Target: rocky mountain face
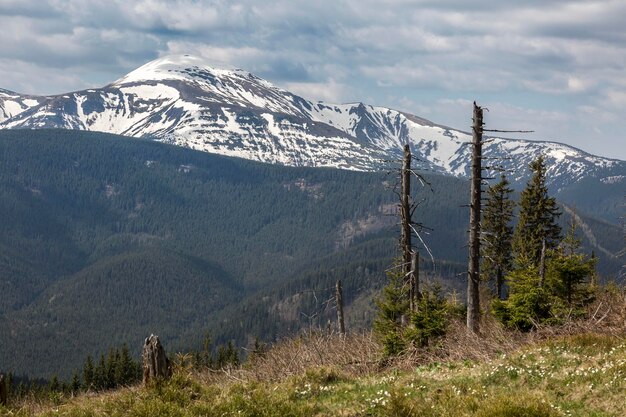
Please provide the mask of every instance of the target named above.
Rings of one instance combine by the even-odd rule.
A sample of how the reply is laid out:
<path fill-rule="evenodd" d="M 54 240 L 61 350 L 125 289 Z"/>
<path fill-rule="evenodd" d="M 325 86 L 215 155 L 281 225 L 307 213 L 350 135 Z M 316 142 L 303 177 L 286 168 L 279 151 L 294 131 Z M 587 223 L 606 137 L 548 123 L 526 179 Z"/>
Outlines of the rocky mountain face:
<path fill-rule="evenodd" d="M 197 57 L 186 56 L 169 56 L 152 61 L 105 87 L 46 97 L 31 97 L 0 90 L 0 128 L 11 129 L 59 128 L 97 131 L 152 139 L 207 152 L 290 166 L 332 167 L 344 169 L 367 171 L 381 169 L 386 161 L 397 158 L 404 144 L 409 143 L 422 168 L 434 172 L 461 177 L 469 175 L 470 143 L 471 137 L 469 133 L 436 124 L 416 116 L 390 109 L 361 103 L 337 104 L 310 101 L 279 88 L 241 69 L 214 69 Z M 490 165 L 498 165 L 507 170 L 513 183 L 522 184 L 528 177 L 527 165 L 540 154 L 546 157 L 552 187 L 557 190 L 587 178 L 621 183 L 626 176 L 626 162 L 594 156 L 572 147 L 560 143 L 492 138 L 483 149 Z"/>

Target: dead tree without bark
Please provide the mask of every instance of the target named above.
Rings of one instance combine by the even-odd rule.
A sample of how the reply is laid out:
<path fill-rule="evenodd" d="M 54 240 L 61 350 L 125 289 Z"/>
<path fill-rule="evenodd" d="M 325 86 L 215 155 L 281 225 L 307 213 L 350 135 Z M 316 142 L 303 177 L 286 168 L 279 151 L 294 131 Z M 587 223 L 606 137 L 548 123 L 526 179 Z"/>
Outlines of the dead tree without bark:
<path fill-rule="evenodd" d="M 411 228 L 411 207 L 410 203 L 411 183 L 411 152 L 408 144 L 404 146 L 403 161 L 401 175 L 401 192 L 400 211 L 402 228 L 401 235 L 401 242 L 403 257 L 403 270 L 405 278 L 408 278 L 410 274 L 412 245 L 411 244 L 411 237 L 412 233 Z"/>
<path fill-rule="evenodd" d="M 343 292 L 341 280 L 337 280 L 336 285 L 336 293 L 335 297 L 337 310 L 337 322 L 339 334 L 344 337 L 346 332 L 345 328 L 344 313 L 343 296 Z"/>
<path fill-rule="evenodd" d="M 416 250 L 412 251 L 411 263 L 410 282 L 410 286 L 409 288 L 410 292 L 409 296 L 410 306 L 410 312 L 416 312 L 418 303 L 421 297 L 419 277 L 419 252 Z"/>
<path fill-rule="evenodd" d="M 424 178 L 413 170 L 411 164 L 413 157 L 411 153 L 410 146 L 405 144 L 403 150 L 402 166 L 400 172 L 400 191 L 399 195 L 400 203 L 401 233 L 400 243 L 402 255 L 402 268 L 405 284 L 408 289 L 409 310 L 414 313 L 417 309 L 417 302 L 421 298 L 419 272 L 419 253 L 412 243 L 412 239 L 413 235 L 422 242 L 427 251 L 429 251 L 419 233 L 424 227 L 421 223 L 413 221 L 413 215 L 418 205 L 411 197 L 411 178 L 414 177 L 424 185 L 430 185 Z"/>
<path fill-rule="evenodd" d="M 470 222 L 469 245 L 469 258 L 467 288 L 467 320 L 466 324 L 468 329 L 475 333 L 479 332 L 480 308 L 480 298 L 479 294 L 480 274 L 480 227 L 481 209 L 482 159 L 483 109 L 474 102 L 473 109 L 472 144 L 471 182 L 470 193 Z"/>
<path fill-rule="evenodd" d="M 483 170 L 505 171 L 502 167 L 482 166 L 482 160 L 491 158 L 484 158 L 482 152 L 482 145 L 494 139 L 483 140 L 483 132 L 512 133 L 532 133 L 534 130 L 516 130 L 484 129 L 483 108 L 473 102 L 472 146 L 471 178 L 470 193 L 470 217 L 468 270 L 467 291 L 467 319 L 466 324 L 468 329 L 475 333 L 479 333 L 480 319 L 480 299 L 479 290 L 480 286 L 481 234 L 481 216 L 482 186 L 483 182 L 495 178 L 482 176 Z"/>

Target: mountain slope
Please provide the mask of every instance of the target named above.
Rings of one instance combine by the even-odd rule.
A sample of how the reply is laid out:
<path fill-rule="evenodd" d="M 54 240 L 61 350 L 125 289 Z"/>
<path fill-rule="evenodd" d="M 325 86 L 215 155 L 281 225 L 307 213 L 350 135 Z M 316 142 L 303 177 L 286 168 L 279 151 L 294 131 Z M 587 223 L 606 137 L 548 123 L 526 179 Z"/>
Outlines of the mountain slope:
<path fill-rule="evenodd" d="M 284 335 L 300 326 L 300 313 L 288 327 L 284 323 L 289 317 L 278 314 L 276 298 L 264 299 L 264 305 L 248 304 L 260 314 L 249 315 L 241 301 L 255 301 L 261 290 L 267 294 L 295 294 L 305 289 L 323 289 L 336 275 L 332 271 L 348 263 L 356 268 L 345 272 L 346 288 L 358 287 L 349 281 L 375 276 L 381 281 L 395 249 L 395 217 L 385 215 L 396 199 L 384 186 L 385 175 L 337 170 L 283 167 L 218 156 L 158 143 L 91 132 L 47 130 L 10 130 L 0 132 L 0 292 L 0 356 L 11 360 L 2 364 L 15 371 L 43 375 L 76 368 L 89 352 L 96 355 L 101 333 L 111 345 L 131 344 L 155 331 L 183 350 L 193 346 L 209 328 L 216 341 Z M 432 195 L 425 204 L 424 219 L 432 226 L 446 231 L 428 240 L 438 257 L 462 259 L 461 243 L 465 216 L 457 198 L 465 183 L 453 177 L 432 178 L 435 188 L 457 190 L 451 195 Z M 435 220 L 448 207 L 452 216 Z M 50 346 L 60 346 L 53 357 L 49 355 Z M 355 272 L 366 265 L 369 271 L 367 275 Z M 290 310 L 300 312 L 299 304 L 291 304 Z M 221 313 L 227 303 L 230 314 Z M 48 361 L 32 360 L 48 356 Z"/>
<path fill-rule="evenodd" d="M 48 99 L 48 98 L 23 95 L 6 90 L 0 88 L 0 124 L 6 120 L 18 115 L 31 108 L 37 106 Z"/>
<path fill-rule="evenodd" d="M 135 346 L 150 332 L 159 332 L 173 349 L 197 347 L 207 329 L 218 344 L 233 338 L 240 346 L 256 336 L 266 339 L 280 338 L 309 325 L 325 324 L 334 312 L 327 302 L 337 279 L 342 279 L 350 328 L 370 322 L 373 296 L 382 283 L 397 246 L 396 195 L 386 186 L 391 180 L 388 175 L 340 170 L 284 167 L 224 157 L 149 141 L 92 132 L 49 130 L 0 130 L 0 295 L 0 357 L 9 358 L 8 368 L 41 376 L 75 368 L 89 354 L 101 349 L 101 332 L 112 347 L 125 342 Z M 466 263 L 467 197 L 467 181 L 449 176 L 427 175 L 434 191 L 416 186 L 415 194 L 422 202 L 415 217 L 433 230 L 423 236 L 436 260 L 434 266 L 422 248 L 424 277 L 442 279 L 451 287 L 461 290 Z M 592 238 L 610 254 L 621 250 L 622 229 L 579 213 Z M 621 264 L 585 239 L 585 252 L 595 249 L 600 259 L 599 270 L 604 277 L 614 278 Z M 50 346 L 60 346 L 54 357 L 49 354 Z"/>
<path fill-rule="evenodd" d="M 344 168 L 365 169 L 374 165 L 374 155 L 365 148 L 353 146 L 350 136 L 331 126 L 311 120 L 299 109 L 301 98 L 291 95 L 242 70 L 219 70 L 204 66 L 194 57 L 177 57 L 158 60 L 144 66 L 102 89 L 83 91 L 52 97 L 39 107 L 26 111 L 1 125 L 7 128 L 57 128 L 91 130 L 136 137 L 146 137 L 213 153 L 293 166 L 330 166 Z"/>
<path fill-rule="evenodd" d="M 57 128 L 91 130 L 152 139 L 213 153 L 291 166 L 330 167 L 367 171 L 379 169 L 385 160 L 397 158 L 404 143 L 410 143 L 422 169 L 461 177 L 469 175 L 470 135 L 465 132 L 438 125 L 410 114 L 360 103 L 336 105 L 319 102 L 315 103 L 281 89 L 243 70 L 213 68 L 201 59 L 188 56 L 169 56 L 152 61 L 105 87 L 38 99 L 41 103 L 17 113 L 0 124 L 0 128 Z M 617 178 L 623 183 L 626 172 L 626 162 L 597 157 L 563 144 L 494 138 L 485 145 L 485 156 L 507 169 L 514 184 L 523 184 L 528 177 L 526 166 L 541 153 L 546 157 L 551 185 L 554 190 L 560 190 L 585 178 Z"/>

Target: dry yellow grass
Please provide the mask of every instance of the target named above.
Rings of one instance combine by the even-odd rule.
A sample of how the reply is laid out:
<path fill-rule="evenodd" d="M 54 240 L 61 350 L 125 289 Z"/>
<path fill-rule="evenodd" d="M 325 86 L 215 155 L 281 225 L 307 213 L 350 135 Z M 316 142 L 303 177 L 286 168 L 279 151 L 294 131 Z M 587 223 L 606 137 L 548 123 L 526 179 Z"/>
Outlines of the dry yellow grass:
<path fill-rule="evenodd" d="M 249 361 L 240 368 L 198 372 L 186 365 L 190 359 L 179 355 L 177 371 L 172 381 L 150 388 L 133 387 L 97 394 L 86 394 L 73 398 L 28 399 L 9 408 L 0 408 L 0 415 L 129 416 L 181 415 L 186 416 L 482 416 L 626 416 L 626 294 L 623 289 L 610 288 L 600 294 L 589 310 L 588 319 L 568 322 L 558 327 L 542 327 L 531 333 L 521 333 L 504 329 L 488 317 L 484 318 L 479 336 L 468 332 L 460 321 L 451 323 L 447 336 L 429 349 L 416 349 L 392 361 L 382 361 L 380 345 L 370 332 L 349 334 L 345 337 L 314 332 L 276 343 L 264 354 Z"/>

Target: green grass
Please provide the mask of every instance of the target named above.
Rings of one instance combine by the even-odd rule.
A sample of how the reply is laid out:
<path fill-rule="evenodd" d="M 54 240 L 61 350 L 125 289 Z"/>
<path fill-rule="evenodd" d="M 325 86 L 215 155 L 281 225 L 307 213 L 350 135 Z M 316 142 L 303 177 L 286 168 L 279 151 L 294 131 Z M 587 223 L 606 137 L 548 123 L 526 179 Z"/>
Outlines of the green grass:
<path fill-rule="evenodd" d="M 390 371 L 359 377 L 351 376 L 336 368 L 317 368 L 279 382 L 239 381 L 225 377 L 220 383 L 201 383 L 202 377 L 179 371 L 171 381 L 146 389 L 135 387 L 97 395 L 85 395 L 71 399 L 63 399 L 59 405 L 25 405 L 11 409 L 0 409 L 0 415 L 93 416 L 392 416 L 478 416 L 485 417 L 508 416 L 626 416 L 626 339 L 594 335 L 580 335 L 548 341 L 481 363 L 466 362 L 428 364 L 406 371 Z"/>

